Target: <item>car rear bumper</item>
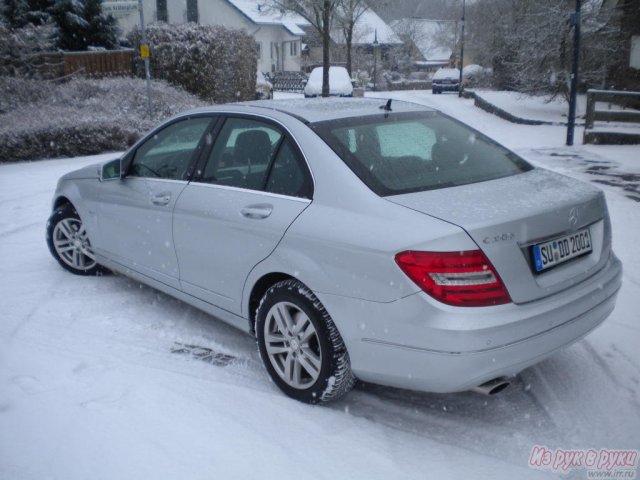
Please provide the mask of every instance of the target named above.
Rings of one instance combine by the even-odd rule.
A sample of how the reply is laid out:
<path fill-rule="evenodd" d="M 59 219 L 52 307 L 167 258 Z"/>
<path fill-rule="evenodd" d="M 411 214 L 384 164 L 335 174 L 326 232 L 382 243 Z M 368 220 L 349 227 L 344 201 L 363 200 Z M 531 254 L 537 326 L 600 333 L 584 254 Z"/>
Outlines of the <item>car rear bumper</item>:
<path fill-rule="evenodd" d="M 459 84 L 432 84 L 432 88 L 433 90 L 442 91 L 458 91 L 459 89 Z"/>
<path fill-rule="evenodd" d="M 612 254 L 606 266 L 587 280 L 567 290 L 538 301 L 517 305 L 513 304 L 481 308 L 467 308 L 451 307 L 441 304 L 424 293 L 418 293 L 390 303 L 378 303 L 332 295 L 317 293 L 341 332 L 349 353 L 354 374 L 361 380 L 396 387 L 435 392 L 452 392 L 466 390 L 496 377 L 515 374 L 580 339 L 601 324 L 614 308 L 617 293 L 621 285 L 622 269 L 620 261 Z"/>

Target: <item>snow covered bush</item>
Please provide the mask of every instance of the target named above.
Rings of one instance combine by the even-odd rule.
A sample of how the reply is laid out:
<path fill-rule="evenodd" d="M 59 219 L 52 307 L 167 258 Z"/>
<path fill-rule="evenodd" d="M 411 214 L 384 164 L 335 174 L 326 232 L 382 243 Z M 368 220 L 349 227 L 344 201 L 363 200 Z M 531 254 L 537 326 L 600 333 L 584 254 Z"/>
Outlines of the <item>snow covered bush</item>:
<path fill-rule="evenodd" d="M 243 31 L 228 29 L 224 27 L 199 25 L 192 23 L 173 25 L 160 23 L 148 26 L 146 32 L 151 49 L 152 77 L 164 79 L 175 85 L 179 86 L 208 102 L 219 103 L 248 100 L 255 98 L 257 58 L 254 38 Z M 140 32 L 136 29 L 130 35 L 130 40 L 137 50 L 140 43 Z M 144 71 L 142 60 L 138 57 L 137 70 L 141 76 Z"/>
<path fill-rule="evenodd" d="M 89 154 L 125 149 L 160 121 L 184 110 L 203 105 L 197 98 L 162 81 L 153 81 L 153 119 L 147 117 L 146 81 L 140 79 L 118 78 L 95 80 L 78 78 L 64 83 L 6 77 L 0 77 L 0 162 Z"/>
<path fill-rule="evenodd" d="M 39 76 L 43 59 L 39 54 L 43 52 L 54 50 L 54 43 L 52 39 L 55 32 L 55 26 L 49 22 L 39 25 L 28 24 L 24 27 L 12 29 L 0 22 L 0 75 L 6 75 Z"/>

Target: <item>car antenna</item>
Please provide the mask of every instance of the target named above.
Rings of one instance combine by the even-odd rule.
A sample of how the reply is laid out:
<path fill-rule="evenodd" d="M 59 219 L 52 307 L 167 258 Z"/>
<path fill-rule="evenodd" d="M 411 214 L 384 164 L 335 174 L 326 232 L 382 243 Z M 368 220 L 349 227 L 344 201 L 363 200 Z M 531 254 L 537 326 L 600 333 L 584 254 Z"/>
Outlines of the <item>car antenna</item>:
<path fill-rule="evenodd" d="M 378 107 L 382 110 L 384 110 L 388 112 L 393 110 L 391 108 L 392 100 L 393 99 L 389 99 L 385 105 Z"/>

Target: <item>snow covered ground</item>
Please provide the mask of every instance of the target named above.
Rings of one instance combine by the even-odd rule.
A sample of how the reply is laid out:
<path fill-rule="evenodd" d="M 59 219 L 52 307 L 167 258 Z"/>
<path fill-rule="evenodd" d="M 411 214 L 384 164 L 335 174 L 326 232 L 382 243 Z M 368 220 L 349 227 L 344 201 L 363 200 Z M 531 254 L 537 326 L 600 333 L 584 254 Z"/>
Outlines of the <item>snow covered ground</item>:
<path fill-rule="evenodd" d="M 528 469 L 527 459 L 534 444 L 552 448 L 640 448 L 640 325 L 637 303 L 640 293 L 640 193 L 640 147 L 563 147 L 565 131 L 562 127 L 513 125 L 474 107 L 472 101 L 424 92 L 396 92 L 391 97 L 433 105 L 487 133 L 539 165 L 589 181 L 597 182 L 605 189 L 612 216 L 615 249 L 625 264 L 624 283 L 616 309 L 604 325 L 579 343 L 519 375 L 512 386 L 494 398 L 468 393 L 449 395 L 426 394 L 362 385 L 341 401 L 326 407 L 310 407 L 285 398 L 267 378 L 252 339 L 184 304 L 118 275 L 84 279 L 67 273 L 49 255 L 44 239 L 44 227 L 58 176 L 109 155 L 0 165 L 0 479 L 185 479 L 310 478 L 327 479 L 464 478 L 551 478 L 553 473 Z M 586 471 L 574 471 L 561 478 L 586 478 Z M 195 345 L 204 349 L 181 348 L 179 344 Z"/>

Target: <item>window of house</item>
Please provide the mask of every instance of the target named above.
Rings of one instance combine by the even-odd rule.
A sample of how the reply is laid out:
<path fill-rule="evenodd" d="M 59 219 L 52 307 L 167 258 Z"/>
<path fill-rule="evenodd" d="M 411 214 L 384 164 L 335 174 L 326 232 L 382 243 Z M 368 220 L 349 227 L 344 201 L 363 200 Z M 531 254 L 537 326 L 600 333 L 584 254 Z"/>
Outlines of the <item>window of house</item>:
<path fill-rule="evenodd" d="M 162 22 L 168 22 L 168 17 L 167 0 L 156 0 L 156 12 L 157 21 Z"/>
<path fill-rule="evenodd" d="M 297 42 L 291 42 L 290 45 L 290 56 L 297 56 L 298 52 L 298 46 Z"/>
<path fill-rule="evenodd" d="M 193 22 L 198 23 L 199 19 L 198 6 L 197 0 L 187 0 L 187 22 Z"/>
<path fill-rule="evenodd" d="M 262 53 L 261 42 L 256 42 L 257 58 L 260 60 L 262 57 Z"/>

